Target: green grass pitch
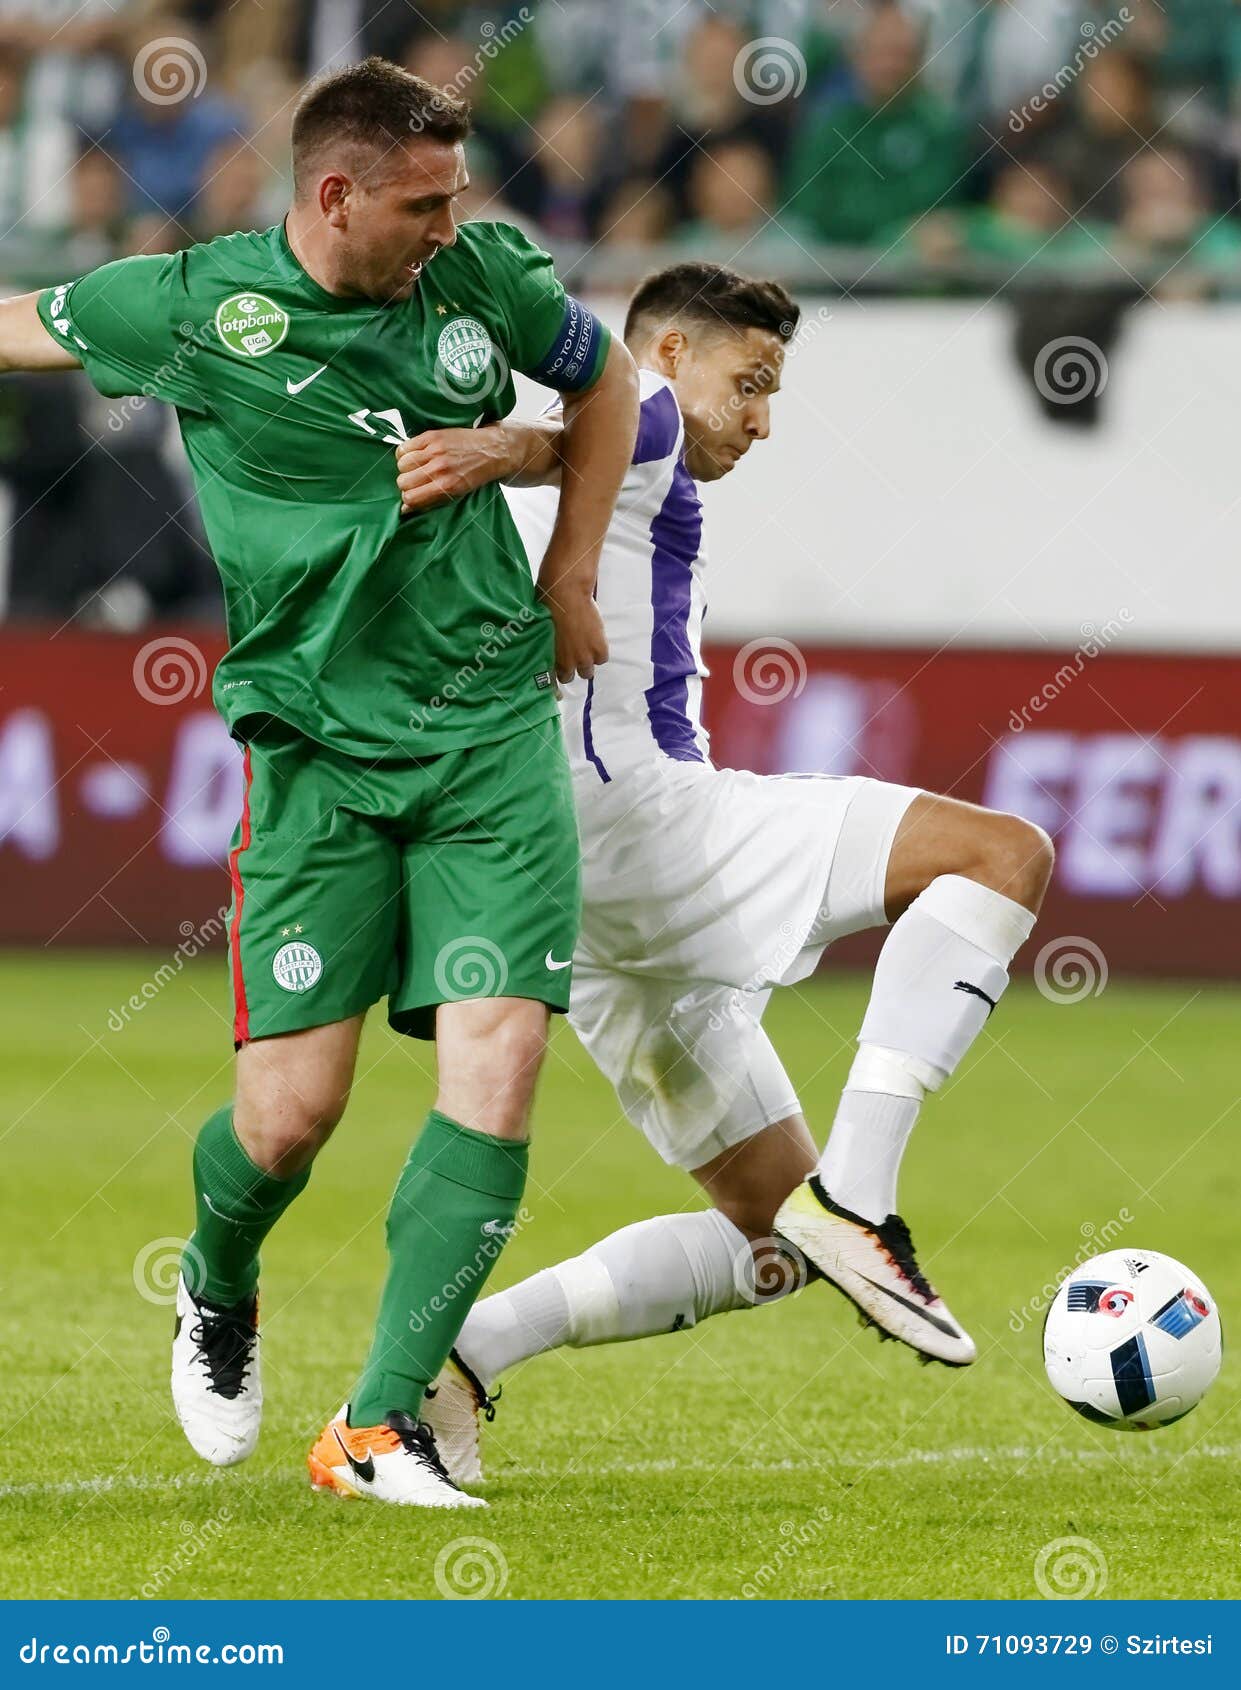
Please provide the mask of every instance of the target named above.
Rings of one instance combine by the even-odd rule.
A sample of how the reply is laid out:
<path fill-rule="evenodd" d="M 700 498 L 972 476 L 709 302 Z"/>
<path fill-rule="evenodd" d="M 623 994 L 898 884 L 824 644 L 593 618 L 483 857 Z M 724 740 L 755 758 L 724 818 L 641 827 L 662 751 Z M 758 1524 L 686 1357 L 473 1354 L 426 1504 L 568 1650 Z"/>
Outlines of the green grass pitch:
<path fill-rule="evenodd" d="M 488 1442 L 490 1512 L 443 1518 L 312 1495 L 303 1463 L 307 1445 L 344 1395 L 364 1354 L 383 1265 L 382 1211 L 404 1153 L 431 1097 L 427 1051 L 375 1022 L 367 1034 L 351 1112 L 266 1250 L 264 1292 L 266 1419 L 259 1454 L 243 1468 L 215 1473 L 192 1456 L 172 1420 L 165 1379 L 172 1313 L 159 1301 L 161 1257 L 189 1225 L 188 1152 L 199 1123 L 228 1094 L 230 1050 L 221 959 L 194 962 L 120 1023 L 121 1010 L 163 959 L 134 955 L 0 958 L 4 1090 L 0 1520 L 0 1595 L 46 1597 L 434 1597 L 455 1580 L 512 1597 L 1036 1597 L 1039 1552 L 1053 1575 L 1112 1597 L 1241 1596 L 1235 1502 L 1241 1477 L 1240 1364 L 1234 1350 L 1214 1391 L 1186 1421 L 1156 1434 L 1112 1434 L 1076 1418 L 1045 1385 L 1039 1349 L 1044 1287 L 1096 1240 L 1162 1249 L 1191 1262 L 1220 1301 L 1226 1328 L 1240 1306 L 1236 1057 L 1241 993 L 1189 985 L 1121 986 L 1075 1005 L 1046 1003 L 1027 982 L 1015 986 L 957 1080 L 925 1109 L 908 1158 L 901 1203 L 942 1291 L 980 1341 L 979 1364 L 957 1375 L 860 1330 L 847 1304 L 820 1285 L 781 1305 L 710 1321 L 692 1333 L 537 1359 L 511 1376 Z M 495 1284 L 508 1283 L 637 1217 L 699 1203 L 688 1181 L 656 1162 L 564 1027 L 558 1027 L 538 1102 L 529 1218 L 501 1261 Z M 867 983 L 853 974 L 775 997 L 768 1023 L 821 1137 L 845 1073 Z"/>

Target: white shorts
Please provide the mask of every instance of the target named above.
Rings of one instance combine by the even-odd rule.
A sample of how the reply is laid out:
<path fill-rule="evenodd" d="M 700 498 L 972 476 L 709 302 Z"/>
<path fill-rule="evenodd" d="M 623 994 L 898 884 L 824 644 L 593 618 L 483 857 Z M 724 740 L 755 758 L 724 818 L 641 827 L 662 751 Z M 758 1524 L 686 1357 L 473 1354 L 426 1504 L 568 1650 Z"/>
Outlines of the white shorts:
<path fill-rule="evenodd" d="M 772 986 L 800 981 L 813 972 L 827 944 L 850 933 L 885 924 L 884 891 L 888 859 L 898 824 L 918 790 L 861 777 L 765 775 L 662 760 L 604 784 L 577 783 L 583 854 L 584 924 L 575 962 L 570 1021 L 597 1065 L 615 1087 L 625 1112 L 667 1162 L 691 1170 L 799 1108 L 796 1094 L 760 1023 Z"/>

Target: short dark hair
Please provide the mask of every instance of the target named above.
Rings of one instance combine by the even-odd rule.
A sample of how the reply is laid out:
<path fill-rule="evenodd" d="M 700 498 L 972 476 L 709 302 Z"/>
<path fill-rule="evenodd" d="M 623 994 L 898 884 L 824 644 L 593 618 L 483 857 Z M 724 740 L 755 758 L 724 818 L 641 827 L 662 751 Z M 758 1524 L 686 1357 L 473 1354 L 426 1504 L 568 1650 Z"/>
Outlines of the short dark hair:
<path fill-rule="evenodd" d="M 373 56 L 313 81 L 300 98 L 292 121 L 292 155 L 295 190 L 299 195 L 308 185 L 309 169 L 326 144 L 342 142 L 383 154 L 421 134 L 450 144 L 464 140 L 472 130 L 469 104 L 381 57 Z"/>
<path fill-rule="evenodd" d="M 672 265 L 645 278 L 631 297 L 623 333 L 626 341 L 647 317 L 682 318 L 709 326 L 763 329 L 786 341 L 794 335 L 801 310 L 785 288 L 773 280 L 750 279 L 726 267 L 705 262 L 689 261 Z"/>

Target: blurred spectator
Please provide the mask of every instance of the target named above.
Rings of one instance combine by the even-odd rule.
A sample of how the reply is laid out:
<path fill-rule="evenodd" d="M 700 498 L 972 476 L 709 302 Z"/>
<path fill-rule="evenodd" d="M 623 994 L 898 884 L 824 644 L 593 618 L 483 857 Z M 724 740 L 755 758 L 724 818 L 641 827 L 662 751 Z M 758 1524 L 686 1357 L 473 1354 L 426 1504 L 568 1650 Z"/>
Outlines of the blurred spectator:
<path fill-rule="evenodd" d="M 509 202 L 492 151 L 475 135 L 465 143 L 469 183 L 467 189 L 458 197 L 457 208 L 460 220 L 479 219 L 509 223 L 520 228 L 536 241 L 541 237 L 538 229 L 515 207 Z"/>
<path fill-rule="evenodd" d="M 111 0 L 2 0 L 0 7 L 0 48 L 17 51 L 30 58 L 28 95 L 29 107 L 43 118 L 59 120 L 86 131 L 101 131 L 115 113 L 129 69 L 124 37 L 132 26 L 133 5 Z"/>
<path fill-rule="evenodd" d="M 121 256 L 164 254 L 175 252 L 188 244 L 189 237 L 180 223 L 164 217 L 160 212 L 151 212 L 128 219 L 124 227 Z"/>
<path fill-rule="evenodd" d="M 474 121 L 474 141 L 486 147 L 502 180 L 511 177 L 529 151 L 530 126 L 511 110 L 505 112 L 501 101 L 489 97 L 489 83 L 502 52 L 498 52 L 495 60 L 488 60 L 477 47 L 459 35 L 419 35 L 406 42 L 400 61 L 405 67 L 449 94 L 470 103 Z M 503 113 L 503 122 L 493 119 L 492 108 L 498 105 Z"/>
<path fill-rule="evenodd" d="M 1068 181 L 1073 210 L 1087 209 L 1091 216 L 1114 221 L 1120 210 L 1120 178 L 1125 166 L 1157 131 L 1151 96 L 1151 75 L 1141 59 L 1114 44 L 1087 63 L 1069 91 L 1057 100 L 1052 127 L 1044 147 Z"/>
<path fill-rule="evenodd" d="M 770 101 L 748 98 L 744 56 L 749 32 L 723 15 L 712 15 L 702 18 L 687 35 L 680 71 L 669 82 L 662 144 L 654 155 L 653 174 L 670 189 L 680 219 L 691 217 L 690 179 L 700 147 L 726 140 L 746 140 L 764 149 L 775 159 L 783 155 L 787 128 L 797 103 L 792 94 L 792 83 L 787 97 Z"/>
<path fill-rule="evenodd" d="M 1006 270 L 1051 269 L 1064 273 L 1108 270 L 1110 231 L 1105 225 L 1071 217 L 1067 182 L 1051 163 L 1033 160 L 1027 164 L 1013 161 L 998 172 L 990 199 L 986 205 L 936 213 L 916 221 L 909 232 L 911 246 L 924 261 L 936 265 L 953 264 L 963 258 L 995 261 Z"/>
<path fill-rule="evenodd" d="M 1153 68 L 1161 120 L 1178 120 L 1188 104 L 1197 108 L 1195 127 L 1205 127 L 1208 112 L 1218 115 L 1228 112 L 1234 93 L 1241 22 L 1235 0 L 1127 0 L 1135 20 L 1125 42 L 1148 56 Z"/>
<path fill-rule="evenodd" d="M 787 179 L 786 209 L 825 241 L 860 243 L 882 239 L 888 230 L 915 215 L 960 198 L 968 160 L 964 127 L 952 108 L 921 87 L 922 47 L 917 26 L 891 1 L 880 6 L 858 36 L 851 51 L 857 94 L 834 102 L 805 119 L 794 143 Z"/>
<path fill-rule="evenodd" d="M 161 404 L 141 399 L 104 402 L 80 374 L 8 377 L 0 390 L 4 421 L 0 474 L 12 490 L 12 516 L 9 537 L 9 614 L 15 617 L 80 618 L 94 625 L 134 627 L 158 615 L 219 617 L 220 594 L 213 564 L 203 539 L 196 508 L 178 472 L 170 466 L 166 449 L 172 414 Z"/>
<path fill-rule="evenodd" d="M 63 232 L 65 257 L 64 270 L 68 276 L 84 273 L 118 256 L 124 232 L 125 184 L 114 161 L 99 147 L 89 147 L 76 161 L 69 182 L 71 200 L 68 226 Z"/>
<path fill-rule="evenodd" d="M 609 109 L 630 100 L 661 103 L 671 94 L 680 75 L 685 39 L 707 9 L 703 0 L 632 0 L 629 5 L 608 4 L 606 0 L 556 0 L 556 4 L 530 4 L 534 14 L 533 31 L 540 60 L 554 92 L 601 93 Z"/>
<path fill-rule="evenodd" d="M 594 287 L 624 294 L 660 263 L 667 262 L 668 247 L 664 246 L 673 224 L 673 206 L 666 190 L 649 176 L 635 175 L 623 180 L 603 203 L 598 220 L 598 239 L 584 256 L 584 269 L 569 268 L 574 287 Z"/>
<path fill-rule="evenodd" d="M 31 103 L 30 57 L 18 47 L 0 47 L 0 231 L 6 237 L 35 235 L 64 224 L 69 211 L 69 176 L 78 147 L 71 124 L 55 114 L 40 110 Z"/>
<path fill-rule="evenodd" d="M 1200 172 L 1191 155 L 1177 148 L 1144 150 L 1126 166 L 1121 179 L 1122 211 L 1117 240 L 1119 255 L 1159 297 L 1198 297 L 1210 291 L 1222 281 L 1231 282 L 1233 292 L 1241 283 L 1241 232 L 1233 221 L 1211 210 Z"/>
<path fill-rule="evenodd" d="M 669 197 L 661 185 L 646 177 L 634 176 L 623 181 L 605 203 L 600 216 L 600 247 L 610 252 L 620 249 L 627 251 L 645 251 L 666 238 L 672 221 L 672 207 Z"/>
<path fill-rule="evenodd" d="M 162 213 L 165 217 L 189 222 L 196 197 L 205 178 L 208 159 L 226 141 L 245 134 L 248 126 L 242 109 L 210 90 L 211 77 L 184 20 L 163 18 L 148 26 L 147 45 L 162 32 L 175 35 L 184 48 L 174 57 L 141 58 L 123 108 L 108 136 L 108 145 L 130 182 L 130 209 L 136 214 Z"/>
<path fill-rule="evenodd" d="M 204 180 L 196 200 L 192 222 L 194 239 L 207 240 L 224 233 L 267 227 L 278 213 L 269 216 L 265 196 L 272 174 L 255 149 L 242 139 L 230 138 L 216 149 L 207 160 Z"/>
<path fill-rule="evenodd" d="M 775 220 L 776 173 L 769 153 L 751 141 L 737 138 L 717 142 L 698 152 L 691 172 L 689 194 L 692 220 L 678 232 L 677 242 L 697 256 L 732 264 L 744 270 L 764 267 L 786 256 L 794 238 Z"/>
<path fill-rule="evenodd" d="M 534 125 L 531 156 L 506 185 L 514 203 L 534 217 L 549 240 L 586 241 L 590 240 L 604 189 L 603 172 L 601 114 L 589 99 L 567 94 L 549 102 Z"/>
<path fill-rule="evenodd" d="M 1055 81 L 1083 41 L 1079 28 L 1084 20 L 1092 33 L 1096 25 L 1084 15 L 1091 9 L 1090 0 L 905 0 L 905 10 L 926 23 L 926 83 L 969 124 L 1003 135 L 1010 115 L 1021 110 L 1032 93 Z"/>

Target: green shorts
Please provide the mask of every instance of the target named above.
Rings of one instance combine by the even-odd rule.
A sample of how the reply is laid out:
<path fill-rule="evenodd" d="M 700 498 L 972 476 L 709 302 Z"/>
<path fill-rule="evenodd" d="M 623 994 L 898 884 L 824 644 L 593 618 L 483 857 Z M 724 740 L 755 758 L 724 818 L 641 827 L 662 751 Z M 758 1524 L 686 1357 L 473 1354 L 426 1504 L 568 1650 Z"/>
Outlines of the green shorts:
<path fill-rule="evenodd" d="M 386 995 L 390 1023 L 397 1031 L 431 1039 L 439 1003 L 502 996 L 533 998 L 560 1012 L 567 1010 L 580 909 L 579 844 L 569 773 L 557 716 L 503 740 L 409 761 L 372 763 L 329 750 L 280 722 L 265 722 L 245 748 L 245 802 L 229 860 L 234 894 L 228 934 L 237 1044 L 352 1017 Z"/>

